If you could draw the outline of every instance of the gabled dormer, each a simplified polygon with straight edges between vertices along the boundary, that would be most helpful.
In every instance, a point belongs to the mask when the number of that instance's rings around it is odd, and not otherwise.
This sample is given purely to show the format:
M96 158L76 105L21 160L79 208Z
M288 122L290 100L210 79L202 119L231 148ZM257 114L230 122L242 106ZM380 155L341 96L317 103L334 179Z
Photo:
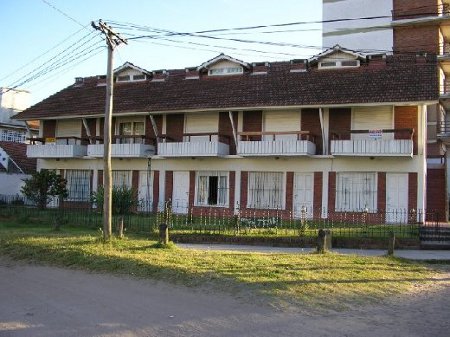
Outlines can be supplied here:
M136 66L129 62L127 62L114 70L115 82L129 82L144 81L151 77L151 72L144 69Z
M366 61L366 55L344 48L338 45L337 45L313 57L309 61L310 66L317 66L318 69L337 69L356 68L360 66L362 62Z
M246 70L250 69L250 65L247 63L224 54L221 54L216 57L204 63L196 69L200 72L206 72L208 76L219 76L236 75L243 74Z

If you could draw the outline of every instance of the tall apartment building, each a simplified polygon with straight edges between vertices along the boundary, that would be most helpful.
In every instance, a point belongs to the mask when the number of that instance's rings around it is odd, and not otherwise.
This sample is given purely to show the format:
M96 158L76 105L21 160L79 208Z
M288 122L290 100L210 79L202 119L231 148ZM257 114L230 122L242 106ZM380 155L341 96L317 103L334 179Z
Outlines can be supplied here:
M427 189L429 197L427 201L427 208L432 209L445 207L448 209L448 194L450 190L449 168L447 164L449 156L447 148L450 143L450 117L448 113L450 106L450 0L323 0L323 21L342 19L357 19L323 23L323 43L324 47L339 44L351 49L367 53L377 53L384 52L406 57L417 54L426 55L437 55L439 62L437 81L440 89L440 99L438 104L428 106L426 115L427 123Z

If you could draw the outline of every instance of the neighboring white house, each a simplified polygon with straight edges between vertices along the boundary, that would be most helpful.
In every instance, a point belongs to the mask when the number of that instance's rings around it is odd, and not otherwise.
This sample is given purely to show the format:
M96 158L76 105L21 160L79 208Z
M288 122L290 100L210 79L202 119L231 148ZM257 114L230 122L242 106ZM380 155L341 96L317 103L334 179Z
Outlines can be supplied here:
M30 121L26 122L12 119L13 116L26 109L30 106L30 92L24 90L0 87L0 141L13 142L18 142L25 143L27 138L33 135L37 135L38 131L39 125L36 121Z
M36 171L36 159L27 158L26 153L26 144L14 142L6 142L0 141L0 196L10 196L20 194L20 190L24 183L23 179L29 178L32 173Z

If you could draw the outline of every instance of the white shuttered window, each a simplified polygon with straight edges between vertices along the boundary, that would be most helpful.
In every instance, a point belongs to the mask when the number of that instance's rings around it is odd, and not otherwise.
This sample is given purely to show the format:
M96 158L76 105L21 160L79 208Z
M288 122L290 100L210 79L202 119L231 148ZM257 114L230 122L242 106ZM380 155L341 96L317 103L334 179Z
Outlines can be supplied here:
M284 192L283 185L283 173L279 172L249 172L248 179L248 208L265 209L283 209L283 196Z
M343 211L362 212L367 208L369 212L375 212L377 207L377 190L376 173L337 173L336 204L335 202L336 211Z

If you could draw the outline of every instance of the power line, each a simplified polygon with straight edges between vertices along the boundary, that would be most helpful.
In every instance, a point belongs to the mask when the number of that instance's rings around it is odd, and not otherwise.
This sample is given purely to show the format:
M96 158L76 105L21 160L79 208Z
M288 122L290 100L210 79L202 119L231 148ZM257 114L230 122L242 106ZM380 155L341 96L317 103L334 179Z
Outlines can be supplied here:
M64 16L70 20L74 22L84 28L85 28L85 26L77 20L72 17L66 13L56 7L52 4L46 0L40 0L44 3L50 7Z

